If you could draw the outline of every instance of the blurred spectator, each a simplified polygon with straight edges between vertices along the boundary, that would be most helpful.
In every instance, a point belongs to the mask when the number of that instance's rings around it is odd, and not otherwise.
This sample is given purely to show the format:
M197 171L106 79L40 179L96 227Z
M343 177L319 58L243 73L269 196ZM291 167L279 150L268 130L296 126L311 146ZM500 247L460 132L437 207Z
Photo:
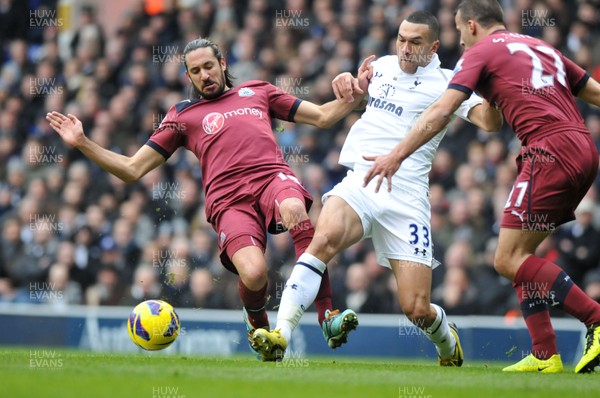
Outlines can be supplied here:
M4 46L9 40L16 39L25 39L27 35L28 23L28 17L27 19L29 8L27 2L13 1L5 0L1 2L0 13L0 45Z
M51 304L58 307L65 307L71 304L82 304L82 295L81 286L76 282L69 279L69 269L67 265L59 263L55 263L50 266L47 281L47 289L43 297L43 302Z
M214 234L212 230L209 230L200 228L196 228L191 233L191 246L190 250L191 266L193 268L204 267L208 267L211 265L211 261L216 251L216 246Z
M215 288L213 277L209 270L202 268L198 268L191 272L189 283L189 291L183 295L180 305L184 307L199 308L211 309L222 308L224 303L222 299L222 296Z
M17 285L23 286L40 281L44 280L51 262L55 255L58 245L58 241L54 235L54 231L60 226L46 215L40 214L36 214L27 226L31 231L32 235L31 240L24 247L23 254L17 259L13 265L14 279Z
M161 287L155 267L146 264L142 264L135 269L133 282L123 298L120 302L121 305L134 306L138 304L139 302L151 299L160 299Z
M9 88L17 86L23 78L24 74L28 71L29 66L29 61L27 57L27 51L28 45L26 41L18 39L10 42L8 47L9 55L8 61L4 63L0 76L3 83L5 85Z
M24 245L22 241L20 232L21 226L19 218L14 217L5 219L2 225L2 236L0 240L0 295L5 299L9 299L14 293L14 289L24 283L21 279L18 267L18 261L24 254Z
M121 304L124 292L124 288L120 280L118 271L114 267L108 266L103 266L97 273L97 282L88 288L85 293L85 298L86 304L94 306L103 305L117 305Z
M189 275L189 268L186 262L180 261L182 259L172 258L165 269L165 273L163 276L164 281L162 284L161 298L165 300L174 306L183 306L185 298L189 293L188 281Z
M114 240L115 249L119 252L119 259L122 265L122 275L124 280L128 282L131 281L134 270L139 261L141 251L134 239L132 224L127 219L120 218L115 221L113 225L112 236Z
M499 275L493 267L495 254L497 246L497 237L488 239L484 252L479 254L475 260L474 266L470 268L470 276L477 289L477 295L478 311L484 315L494 315L503 316L510 310L514 308L520 308L511 283L509 280Z
M448 315L458 315L475 314L479 312L478 303L478 290L472 282L466 269L462 268L451 268L446 271L444 278L443 286L440 286L432 291L431 301L442 305Z
M596 270L590 271L586 276L582 285L586 294L596 301L600 303L600 272L597 268Z
M441 147L437 152L432 163L432 169L430 173L430 184L439 184L444 190L448 190L454 187L455 184L453 172L454 168L454 161L453 157L449 151Z
M83 66L84 72L91 72L92 62L97 58L103 55L105 43L104 36L101 26L95 20L95 11L92 5L86 5L82 7L78 20L79 26L76 30L70 43L71 51L71 55L83 60L87 61Z
M84 289L88 287L96 278L96 274L100 264L101 251L97 241L93 236L91 228L85 225L79 228L75 233L73 237L75 248L74 247L75 264L79 270L77 274L79 281Z
M471 267L473 267L473 250L471 244L465 240L457 240L447 248L443 264L444 272L443 283L432 290L431 297L432 302L436 302L443 306L448 314L461 315L472 313L475 314L480 311L478 303L478 290L471 278Z
M593 214L594 206L592 201L588 199L584 199L579 205L576 211L576 220L562 227L557 234L556 238L560 255L556 263L561 266L577 285L583 285L585 274L599 266L600 262L600 247L597 242L600 242L600 232L593 225Z
M372 280L369 276L368 270L366 265L362 263L354 263L349 266L346 275L346 286L347 290L346 303L346 307L354 309L356 312L373 313L389 312L389 310L392 306L393 297L389 294L383 294L377 289L373 289Z

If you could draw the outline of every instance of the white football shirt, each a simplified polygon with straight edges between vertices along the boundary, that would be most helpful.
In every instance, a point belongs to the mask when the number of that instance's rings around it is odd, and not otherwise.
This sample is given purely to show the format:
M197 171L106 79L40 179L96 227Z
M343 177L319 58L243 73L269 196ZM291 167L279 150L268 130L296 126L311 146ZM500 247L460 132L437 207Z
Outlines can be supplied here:
M339 163L358 172L367 171L373 163L362 159L363 155L386 155L403 139L407 136L418 117L443 94L452 75L452 70L440 68L439 57L435 53L427 67L419 67L414 74L404 73L400 68L397 55L384 56L373 62L373 75L368 89L369 99L366 109L359 120L352 126L346 139L340 155ZM416 151L402 163L392 180L392 186L410 187L421 192L428 191L429 187L428 176L435 153L447 129L447 127ZM482 102L481 98L473 94L470 98L464 101L454 114L468 121L467 116L471 108Z

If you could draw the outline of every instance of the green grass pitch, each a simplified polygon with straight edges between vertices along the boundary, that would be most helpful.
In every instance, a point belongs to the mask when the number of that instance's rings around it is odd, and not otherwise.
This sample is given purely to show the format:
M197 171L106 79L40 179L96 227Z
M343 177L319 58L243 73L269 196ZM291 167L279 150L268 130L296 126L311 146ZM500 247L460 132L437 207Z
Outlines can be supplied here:
M380 359L316 358L296 358L278 363L262 363L249 356L239 356L231 358L215 358L162 355L158 353L133 355L119 354L103 354L38 347L17 349L0 348L0 397L22 398L68 398L73 397L132 398L273 397L295 398L322 397L398 398L509 397L600 397L600 374L575 375L570 365L563 374L505 374L500 371L504 363L466 362L462 368L439 368L434 360L420 361Z

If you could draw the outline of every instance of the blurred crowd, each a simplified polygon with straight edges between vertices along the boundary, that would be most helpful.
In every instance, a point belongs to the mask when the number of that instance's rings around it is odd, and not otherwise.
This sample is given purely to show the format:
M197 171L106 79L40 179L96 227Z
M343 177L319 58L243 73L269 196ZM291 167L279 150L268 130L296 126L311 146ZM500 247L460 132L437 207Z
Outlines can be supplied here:
M109 35L102 26L102 1L79 7L65 42L55 0L0 0L0 225L0 303L49 302L55 305L133 305L145 299L163 298L177 307L210 308L240 308L235 276L224 269L218 259L217 237L205 220L201 175L197 159L189 152L180 150L164 165L129 186L88 161L79 151L65 147L43 118L49 110L73 114L82 120L86 134L101 146L129 156L145 143L172 104L189 97L190 92L180 55L187 41L207 35L222 48L236 83L254 79L267 80L294 95L319 103L334 99L330 82L339 72L354 72L364 56L395 54L395 41L400 21L413 10L427 9L438 17L441 27L439 55L443 66L452 70L461 53L453 17L457 0L229 0L131 1L126 14L119 15L118 29ZM431 170L432 235L439 266L434 272L432 299L452 314L504 315L519 308L512 287L492 269L499 220L516 174L515 159L521 148L509 126L495 134L487 134L456 118L442 143ZM599 79L600 75L600 7L598 1L502 0L508 29L543 38ZM336 163L348 130L361 114L353 113L328 131L276 121L273 128L284 156L316 200L310 213L314 222L320 211L320 196L343 178L346 170ZM378 265L369 240L350 247L328 264L334 292L334 307L349 307L361 313L399 313L391 271ZM600 178L577 210L577 220L562 227L540 247L540 255L560 264L593 297L600 301ZM270 309L276 306L295 259L289 234L270 236L267 253L270 270ZM579 104L592 135L600 147L600 110Z

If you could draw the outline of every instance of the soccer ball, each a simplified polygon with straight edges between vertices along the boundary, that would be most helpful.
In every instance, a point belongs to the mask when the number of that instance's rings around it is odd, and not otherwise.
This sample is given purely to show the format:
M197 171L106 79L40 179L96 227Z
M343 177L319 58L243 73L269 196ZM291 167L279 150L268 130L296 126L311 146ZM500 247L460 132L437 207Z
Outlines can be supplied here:
M133 310L128 320L127 325L129 336L135 344L144 349L153 351L164 349L174 342L178 335L180 330L180 322L179 317L172 306L165 301L157 300L147 300L137 305Z

